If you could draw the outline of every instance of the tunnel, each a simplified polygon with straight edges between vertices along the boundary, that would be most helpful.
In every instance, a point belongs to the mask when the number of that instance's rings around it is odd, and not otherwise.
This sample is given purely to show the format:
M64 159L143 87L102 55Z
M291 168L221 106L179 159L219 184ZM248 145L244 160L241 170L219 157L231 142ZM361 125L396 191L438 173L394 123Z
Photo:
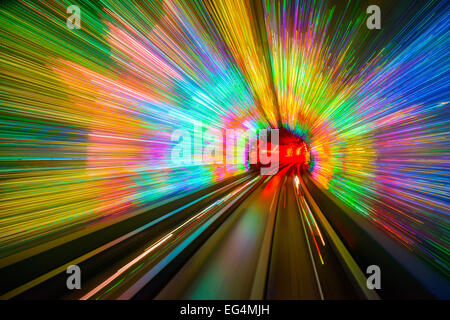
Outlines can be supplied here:
M83 1L68 8L63 1L4 2L1 12L0 157L0 298L18 300L64 299L69 300L345 300L450 299L449 208L450 139L448 3L441 1L420 2L272 0L213 0Z

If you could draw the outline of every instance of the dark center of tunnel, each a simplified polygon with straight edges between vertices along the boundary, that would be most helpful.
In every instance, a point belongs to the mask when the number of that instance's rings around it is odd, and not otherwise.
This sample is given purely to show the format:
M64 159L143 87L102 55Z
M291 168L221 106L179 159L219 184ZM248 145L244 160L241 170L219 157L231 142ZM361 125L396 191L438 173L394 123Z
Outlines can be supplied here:
M288 130L284 129L280 129L279 134L279 157L280 165L296 164L305 169L309 166L310 158L310 149L307 143L300 137Z
M311 156L310 147L303 138L292 132L284 128L281 129L278 129L278 144L274 145L270 143L273 142L271 135L272 130L268 130L267 144L263 144L260 140L257 147L259 151L257 164L250 166L256 169L260 168L261 166L265 166L264 161L261 161L260 155L270 155L272 153L278 153L278 161L281 168L287 165L297 165L302 170L308 170L310 165Z

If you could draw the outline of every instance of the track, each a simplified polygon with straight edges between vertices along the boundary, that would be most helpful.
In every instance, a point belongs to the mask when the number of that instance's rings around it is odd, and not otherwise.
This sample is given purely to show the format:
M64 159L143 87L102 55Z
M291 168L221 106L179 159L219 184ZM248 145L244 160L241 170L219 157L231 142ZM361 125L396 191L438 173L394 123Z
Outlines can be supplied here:
M411 278L402 268L381 251L377 256L404 277L391 278L386 290L376 292L367 289L363 272L366 263L364 254L349 246L348 233L342 226L352 227L352 234L366 243L371 240L350 221L337 220L339 210L330 199L324 198L306 175L296 165L288 165L273 176L243 175L204 191L199 191L141 215L139 220L124 221L121 226L122 234L106 228L55 247L1 269L3 280L9 274L14 275L31 262L42 266L36 270L22 270L23 278L10 277L3 288L2 298L99 299L364 299L379 299L379 293L387 297L402 283L412 283L421 297L430 297L430 293ZM66 286L66 267L72 264L79 265L84 276L81 290L69 291ZM104 240L94 247L91 238Z
M286 177L282 189L278 208L267 283L266 299L341 299L356 298L357 296L334 253L329 246L325 245L325 240L319 228L313 229L316 224L309 214L310 210L301 191L301 186L297 187L295 182L297 176L292 169L290 174Z
M161 299L281 299L333 299L356 298L357 296L333 252L328 250L320 256L314 247L317 240L315 236L308 233L308 225L297 198L298 192L294 187L295 168L286 168L266 184L261 185L250 197L243 202L230 218L191 258L161 292L156 298Z

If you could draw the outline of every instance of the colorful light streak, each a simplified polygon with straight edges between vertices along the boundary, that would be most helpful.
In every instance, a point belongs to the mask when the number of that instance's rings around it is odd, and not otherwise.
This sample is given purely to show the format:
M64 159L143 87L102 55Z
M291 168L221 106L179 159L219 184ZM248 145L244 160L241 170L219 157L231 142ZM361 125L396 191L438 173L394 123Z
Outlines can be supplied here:
M195 2L161 1L102 1L101 6L81 0L82 30L70 30L65 25L67 1L25 1L1 5L0 157L1 161L0 244L2 257L91 224L100 223L119 215L130 215L141 207L168 195L195 189L244 171L248 166L201 165L177 166L170 162L170 133L179 128L189 129L194 120L220 129L283 127L303 138L310 148L312 177L358 212L448 276L450 263L449 244L449 189L450 131L449 8L446 2L431 1L419 9L407 8L394 32L366 30L365 25L365 8L351 3L344 7L332 7L324 1L250 1L230 0Z

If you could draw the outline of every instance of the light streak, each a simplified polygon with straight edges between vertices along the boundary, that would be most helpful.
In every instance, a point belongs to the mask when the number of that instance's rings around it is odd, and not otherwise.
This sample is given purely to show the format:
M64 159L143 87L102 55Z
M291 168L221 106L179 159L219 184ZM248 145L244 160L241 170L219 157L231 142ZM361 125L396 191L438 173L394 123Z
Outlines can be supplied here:
M126 271L132 266L138 262L158 247L168 239L174 235L172 234L168 234L144 251L144 252L128 263L121 268L111 276L84 296L79 299L82 300L87 300L98 292L121 275Z

